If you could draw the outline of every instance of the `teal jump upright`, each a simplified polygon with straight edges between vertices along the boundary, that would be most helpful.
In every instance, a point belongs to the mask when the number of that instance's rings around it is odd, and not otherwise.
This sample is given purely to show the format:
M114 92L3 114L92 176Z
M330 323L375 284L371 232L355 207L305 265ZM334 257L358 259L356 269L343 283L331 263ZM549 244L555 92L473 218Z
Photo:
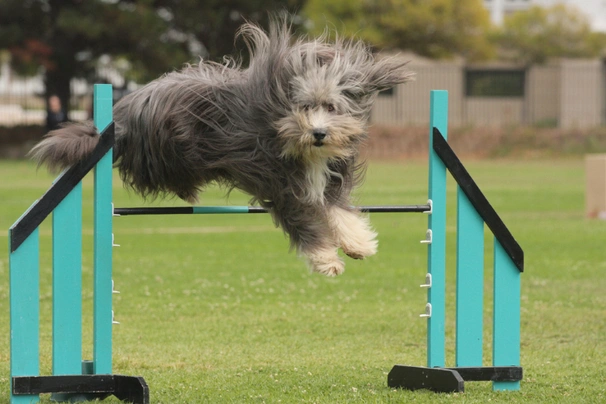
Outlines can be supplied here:
M10 330L10 369L11 381L14 377L35 375L39 375L39 232L36 227L27 237L17 249L13 250L10 236L9 239L9 248L11 252L9 256ZM11 383L10 404L38 402L38 395L15 395Z
M520 312L519 307L511 303L521 300L521 281L520 272L508 255L500 241L495 236L494 243L494 297L493 320L493 366L503 366L520 365ZM520 390L520 380L511 380L509 381L495 381L493 385L495 390Z
M428 302L422 317L427 318L427 367L395 365L388 375L388 386L396 388L415 389L427 389L439 392L463 392L465 381L493 381L493 390L519 390L523 372L520 362L520 284L524 263L523 251L476 184L447 142L448 100L447 91L432 91L430 105L429 198L431 208L426 239L421 242L428 244L428 273L422 287L428 288ZM455 366L449 367L445 364L446 251L446 170L450 173L457 183L457 216L455 352ZM494 266L493 337L492 366L483 366L484 298L484 226L489 228L494 237Z
M9 230L9 253L11 353L10 362L11 404L39 402L39 394L51 393L54 401L76 401L100 399L113 395L122 400L142 404L149 404L149 390L143 378L111 374L112 356L112 250L112 149L114 142L114 126L112 122L112 85L96 85L94 89L95 123L101 134L99 143L89 157L63 172L54 182L47 192L28 209ZM82 361L82 177L95 169L93 324L93 361ZM40 375L39 325L40 321L39 298L39 225L52 213L52 375Z
M427 342L427 359L428 367L443 367L445 362L445 291L446 285L445 281L446 275L445 271L446 265L446 171L444 164L434 150L429 149L429 169L428 192L429 199L432 210L428 218L428 230L425 241L428 245L428 275L424 286L428 288L428 302L426 306L426 313L428 325ZM435 90L430 92L430 128L438 128L446 137L447 133L448 111L448 92L441 90ZM430 142L433 141L434 131L430 130L429 134Z
M481 367L483 363L483 318L484 296L484 222L463 191L457 186L457 195L456 274L456 288L457 292L456 307L456 341L455 358L457 367Z
M112 298L113 289L112 278L112 251L113 245L112 216L113 212L112 197L112 171L113 149L111 149L99 160L94 169L94 235L93 246L94 250L93 263L93 286L94 290L93 303L94 314L93 325L93 374L112 374L112 327L113 321ZM96 84L94 88L94 101L93 108L94 123L97 130L102 131L112 124L113 118L112 110L113 100L112 86L108 84Z

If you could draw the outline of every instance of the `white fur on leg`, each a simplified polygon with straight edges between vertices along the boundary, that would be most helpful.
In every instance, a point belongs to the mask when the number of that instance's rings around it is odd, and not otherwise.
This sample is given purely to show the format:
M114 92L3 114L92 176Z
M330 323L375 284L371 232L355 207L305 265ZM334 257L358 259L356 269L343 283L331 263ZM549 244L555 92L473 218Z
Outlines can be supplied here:
M329 276L337 276L344 272L344 263L338 256L336 248L318 248L320 249L309 250L304 253L307 257L312 271Z
M347 255L355 259L362 259L368 256L374 255L377 251L378 245L376 238L377 234L372 229L367 217L360 216L358 212L349 211L335 206L329 208L328 216L330 225L340 246Z

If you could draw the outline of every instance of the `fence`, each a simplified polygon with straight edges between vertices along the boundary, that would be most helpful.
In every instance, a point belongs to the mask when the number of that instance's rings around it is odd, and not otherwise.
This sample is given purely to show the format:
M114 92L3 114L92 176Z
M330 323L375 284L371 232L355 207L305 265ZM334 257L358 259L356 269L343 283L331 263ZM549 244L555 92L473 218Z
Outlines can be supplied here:
M439 63L415 66L414 61L409 65L416 74L416 81L398 86L393 92L380 95L372 114L372 123L402 126L425 126L425 118L429 113L429 91L433 88L443 88L449 91L451 106L449 122L451 126L473 125L478 126L533 125L569 128L589 128L599 126L606 122L606 75L603 63L598 60L564 60L543 66L515 67L468 66L452 63ZM502 91L518 85L518 91Z
M0 126L31 125L44 125L46 117L45 87L41 75L29 78L15 76L10 70L7 64L0 66ZM71 83L71 98L69 108L71 120L83 120L89 118L89 112L92 105L92 86L87 84L85 80L75 79Z
M449 91L452 104L449 123L453 126L469 125L488 126L517 125L531 125L569 127L596 127L606 122L606 87L604 67L600 60L565 60L542 66L521 67L509 66L466 66L461 64L442 62L426 65L415 65L414 60L410 66L416 73L416 81L396 88L391 94L380 95L373 110L372 121L379 124L405 126L409 125L422 126L428 113L429 93L432 88L443 88ZM29 78L14 77L6 64L0 68L0 126L43 124L46 117L43 80L40 76ZM89 119L92 97L92 87L83 80L73 80L70 104L70 115L73 120ZM521 72L523 87L520 94L499 95L499 88L504 88L503 74ZM469 94L470 80L479 80L469 73L483 73L482 81L490 80L490 74L494 73L493 83L488 83L485 94L479 95ZM491 95L491 86L497 90Z

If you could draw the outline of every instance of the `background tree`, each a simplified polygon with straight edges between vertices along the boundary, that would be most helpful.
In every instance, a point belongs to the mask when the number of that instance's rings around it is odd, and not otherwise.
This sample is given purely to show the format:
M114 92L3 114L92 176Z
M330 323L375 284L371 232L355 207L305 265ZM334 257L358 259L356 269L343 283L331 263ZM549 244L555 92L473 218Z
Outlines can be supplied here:
M357 1L341 0L309 0L304 10L305 14L310 20L312 33L319 34L329 20L336 29L348 35L355 35L378 47L409 50L421 55L433 58L440 58L460 55L470 60L479 60L489 58L493 55L493 48L486 35L491 28L489 15L480 0L361 0Z
M600 55L606 44L604 34L592 32L589 20L581 11L574 7L563 4L559 4L548 8L534 6L526 10L517 12L506 17L503 26L495 35L494 39L501 49L502 57L511 59L523 63L543 63L552 57L596 57Z
M178 0L166 2L165 6L174 17L174 22L181 30L194 36L198 43L203 46L202 56L217 60L226 55L242 52L243 44L239 42L234 42L234 35L242 24L247 21L254 22L267 27L270 14L285 12L296 13L304 4L306 0L232 0L228 2L224 0Z
M12 56L12 63L19 73L33 73L43 66L46 100L52 94L57 94L66 108L69 104L71 79L75 77L89 77L93 74L97 58L104 54L129 57L142 76L157 75L174 63L188 60L187 43L183 38L171 34L173 28L170 22L159 13L159 7L148 1L123 1L115 2L97 1L33 0L29 1L5 0L0 5L0 48L8 48Z
M9 49L12 66L19 74L37 74L43 66L46 97L56 93L67 108L70 97L70 83L72 78L81 77L94 81L97 62L103 54L127 61L121 72L128 78L133 78L140 82L148 81L167 71L180 67L184 62L195 61L200 56L215 58L234 50L234 33L245 17L263 22L267 19L267 11L300 5L303 0L233 0L229 2L212 0L202 2L194 0L1 0L0 5L0 49ZM256 15L251 10L267 10Z

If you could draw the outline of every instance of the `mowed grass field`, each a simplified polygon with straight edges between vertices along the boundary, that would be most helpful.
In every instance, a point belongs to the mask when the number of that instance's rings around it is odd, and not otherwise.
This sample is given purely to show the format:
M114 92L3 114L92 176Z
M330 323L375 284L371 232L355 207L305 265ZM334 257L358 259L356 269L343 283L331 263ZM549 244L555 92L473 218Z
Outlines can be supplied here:
M441 394L392 390L386 386L387 374L394 364L425 365L426 320L418 318L426 303L426 290L419 288L426 273L426 247L418 242L424 238L428 216L420 214L375 214L370 217L379 234L380 253L360 263L347 258L347 270L341 277L329 278L309 273L301 259L288 252L288 242L267 215L167 216L114 218L115 241L122 246L114 249L114 281L121 294L114 295L114 311L119 325L114 326L114 373L144 376L150 386L152 403L593 403L606 402L606 222L584 219L584 172L582 159L574 160L502 161L472 161L465 164L525 251L527 268L522 278L522 363L525 375L519 392L492 392L489 383L467 383L465 394ZM0 162L0 245L0 333L0 403L9 401L8 228L49 185L53 178L28 162ZM357 195L360 204L424 204L427 198L427 169L424 161L383 162L371 161L366 182ZM41 372L51 373L51 312L50 219L41 227ZM91 358L92 187L90 177L85 178L84 247L84 358ZM454 366L454 283L456 209L454 182L449 181L449 224L447 365ZM491 266L492 236L486 234L485 333L485 365L491 364ZM115 206L141 206L140 198L123 190L117 177L114 186ZM219 190L210 190L201 197L204 205L222 205L226 203ZM248 197L234 191L227 203L233 205L246 204ZM180 201L164 201L153 205L172 205Z

